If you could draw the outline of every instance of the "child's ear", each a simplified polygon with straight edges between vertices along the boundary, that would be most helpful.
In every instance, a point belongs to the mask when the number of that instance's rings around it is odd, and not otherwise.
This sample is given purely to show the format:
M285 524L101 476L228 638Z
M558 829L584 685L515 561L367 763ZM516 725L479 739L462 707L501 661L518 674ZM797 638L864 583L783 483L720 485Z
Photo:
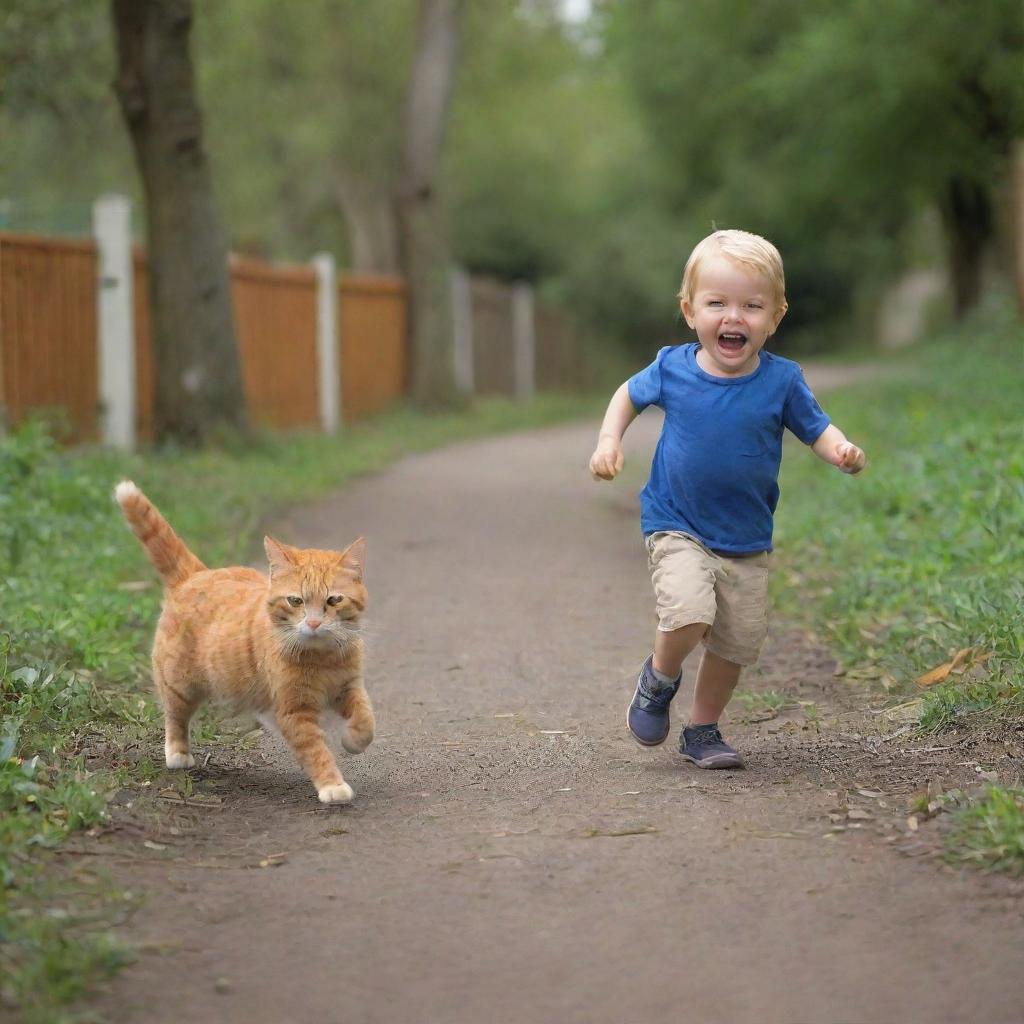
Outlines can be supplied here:
M694 313L693 308L689 301L685 299L680 299L680 310L688 326L692 329L694 328Z
M786 302L782 302L775 313L769 333L769 336L773 335L778 328L788 309L788 305Z

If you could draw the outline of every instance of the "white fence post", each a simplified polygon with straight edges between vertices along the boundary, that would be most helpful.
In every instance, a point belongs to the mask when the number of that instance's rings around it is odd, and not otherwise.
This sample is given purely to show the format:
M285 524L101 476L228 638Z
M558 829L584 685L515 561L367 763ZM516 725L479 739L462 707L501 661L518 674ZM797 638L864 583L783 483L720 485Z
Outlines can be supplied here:
M512 308L514 351L514 383L515 397L521 400L533 398L535 391L535 348L534 295L532 286L527 283L516 283L512 289Z
M473 350L473 324L471 288L469 275L461 267L451 266L450 283L452 310L454 369L457 390L464 395L472 395L475 388Z
M318 377L321 428L328 434L336 432L341 424L341 389L340 356L338 340L338 282L334 257L328 253L318 253L312 260L317 276L317 331Z
M129 451L134 449L136 442L136 395L133 296L133 278L130 199L119 195L107 195L97 199L93 206L93 233L98 252L98 280L97 297L99 396L102 407L102 438L105 443Z

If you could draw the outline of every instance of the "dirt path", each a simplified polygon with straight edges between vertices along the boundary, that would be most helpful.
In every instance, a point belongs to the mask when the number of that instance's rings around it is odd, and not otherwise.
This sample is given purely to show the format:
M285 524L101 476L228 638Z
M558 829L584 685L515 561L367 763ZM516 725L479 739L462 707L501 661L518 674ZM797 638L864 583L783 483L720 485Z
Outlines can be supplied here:
M375 1024L637 1023L673 1020L694 1024L1018 1022L1022 1015L1024 931L1015 889L940 866L917 837L905 838L906 799L922 775L971 775L971 752L900 748L895 723L865 716L825 655L797 635L778 635L749 687L782 689L816 703L817 729L800 710L756 723L733 711L729 733L750 756L747 772L703 773L683 764L671 744L645 752L628 738L622 721L637 666L650 647L652 606L631 487L594 485L585 471L595 428L591 423L462 445L410 459L280 523L281 538L300 545L340 546L362 533L369 538L368 582L372 600L368 681L378 714L379 738L366 754L341 763L358 796L350 808L323 808L288 755L263 739L248 764L230 762L216 745L196 782L198 805L173 805L155 822L122 812L122 830L105 840L119 882L149 897L127 933L144 950L100 1006L116 1021ZM630 431L628 454L646 463L658 424L645 415Z

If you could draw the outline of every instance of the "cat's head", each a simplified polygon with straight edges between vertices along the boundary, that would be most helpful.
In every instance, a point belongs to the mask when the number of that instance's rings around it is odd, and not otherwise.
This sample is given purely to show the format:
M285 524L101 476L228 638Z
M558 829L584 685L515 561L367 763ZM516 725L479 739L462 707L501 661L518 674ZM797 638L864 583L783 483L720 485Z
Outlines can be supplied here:
M268 610L286 653L299 653L304 650L326 650L345 647L357 637L367 597L363 579L366 541L360 537L342 552L295 548L285 545L267 535L264 544L269 564Z

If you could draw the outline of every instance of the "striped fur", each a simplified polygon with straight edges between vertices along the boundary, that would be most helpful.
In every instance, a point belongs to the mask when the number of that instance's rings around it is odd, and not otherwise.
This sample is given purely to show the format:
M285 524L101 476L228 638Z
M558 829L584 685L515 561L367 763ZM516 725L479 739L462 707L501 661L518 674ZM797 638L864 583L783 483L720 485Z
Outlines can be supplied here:
M319 718L329 708L345 720L342 744L352 754L364 750L374 738L374 715L363 682L361 624L367 596L363 580L365 542L360 538L343 551L301 550L265 537L270 576L242 566L209 570L185 545L152 503L131 481L122 481L114 492L126 519L165 583L165 598L154 641L152 657L154 684L164 709L166 763L175 769L194 765L189 742L189 720L204 700L218 700L274 721L312 781L322 802L347 802L353 795L325 741Z

